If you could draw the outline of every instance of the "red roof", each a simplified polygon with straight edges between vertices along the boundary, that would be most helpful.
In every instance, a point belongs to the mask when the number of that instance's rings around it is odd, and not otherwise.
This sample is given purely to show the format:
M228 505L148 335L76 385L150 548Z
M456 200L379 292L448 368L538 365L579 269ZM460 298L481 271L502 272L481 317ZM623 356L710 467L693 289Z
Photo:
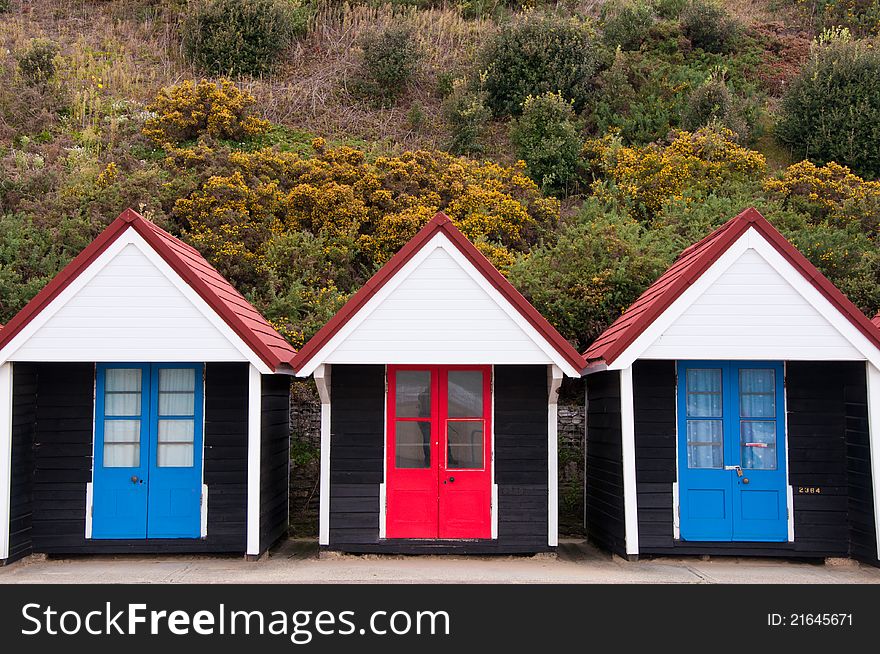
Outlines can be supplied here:
M443 233L457 248L481 273L518 311L570 365L580 372L584 367L584 360L575 349L512 285L454 225L448 216L439 211L430 222L424 227L370 279L366 283L318 333L303 346L291 363L298 373L362 307L427 243L437 234Z
M880 313L879 313L872 319L872 323L878 327L880 327Z
M296 353L292 347L241 294L194 249L147 220L131 209L127 209L76 257L14 317L7 324L0 334L0 350L53 300L102 253L128 229L134 229L199 295L253 351L256 355L274 371L291 360Z
M645 291L614 323L593 342L584 355L587 362L603 362L608 366L690 286L744 233L751 227L759 233L876 346L880 348L880 333L867 317L754 208L749 208L733 218L703 239L683 251L672 266Z

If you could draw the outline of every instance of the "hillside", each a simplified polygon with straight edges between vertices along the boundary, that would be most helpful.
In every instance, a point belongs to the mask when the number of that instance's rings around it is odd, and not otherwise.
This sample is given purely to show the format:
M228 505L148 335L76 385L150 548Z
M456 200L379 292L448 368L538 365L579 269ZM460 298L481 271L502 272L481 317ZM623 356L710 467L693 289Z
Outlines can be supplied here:
M7 0L0 2L0 77L0 323L9 319L60 267L126 206L132 206L199 248L298 347L437 210L444 210L571 341L584 348L685 246L747 205L756 205L867 313L880 309L880 264L875 245L880 208L877 159L880 135L855 138L846 120L871 121L876 90L833 79L812 99L842 97L828 153L810 140L817 132L786 114L784 98L806 65L821 66L821 56L845 58L857 80L878 63L871 44L880 23L878 2L810 0L739 0L716 5L704 0L584 0L546 4L512 0L396 0L391 3L341 3L328 0Z

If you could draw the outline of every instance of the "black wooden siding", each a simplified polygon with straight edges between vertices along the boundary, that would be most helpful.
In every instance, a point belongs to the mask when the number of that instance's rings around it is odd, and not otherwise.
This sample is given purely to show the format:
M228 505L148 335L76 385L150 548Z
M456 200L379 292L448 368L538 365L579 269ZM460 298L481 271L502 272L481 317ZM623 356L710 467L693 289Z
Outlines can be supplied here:
M13 364L13 402L10 501L10 526L8 563L19 559L31 553L31 540L33 497L33 468L34 462L33 447L36 407L36 390L37 376L33 366L26 364Z
M878 561L875 523L874 502L870 450L870 439L868 427L867 386L863 381L866 373L864 364L851 364L855 369L850 372L844 389L846 408L846 444L848 491L848 508L850 531L850 554L856 559L878 565Z
M67 364L15 364L24 375L31 370L30 385L37 393L25 393L26 383L22 384L15 396L14 412L20 420L13 463L26 489L30 477L32 500L30 510L27 505L27 493L16 493L12 509L15 515L31 514L31 547L34 552L54 554L91 553L244 552L246 547L247 467L247 402L248 370L245 364L206 364L206 374L204 480L209 489L208 508L208 537L203 539L85 540L86 485L91 479L93 419L94 364L71 363ZM18 552L28 547L23 531L19 531ZM31 436L25 427L28 419L33 427ZM33 456L33 466L27 464L27 456Z
M401 552L524 553L548 550L547 493L547 372L544 366L495 366L495 471L499 497L499 539L480 541L425 541L397 539L379 540L379 486L383 479L385 366L361 366L333 365L331 375L331 449L330 548L353 552Z
M260 550L264 551L286 534L288 525L288 509L290 454L290 378L282 375L264 375L262 379L261 446L261 497L260 520Z
M853 556L869 561L876 561L870 467L867 445L867 416L864 363L843 362L788 362L786 368L789 476L794 491L795 543L698 543L673 540L673 509L672 484L675 480L676 396L675 362L639 361L634 366L634 397L640 554L750 554L809 557ZM800 487L821 487L821 494L799 494Z
M676 462L675 363L670 361L636 361L633 370L633 398L636 456L637 465L636 470L639 540L640 554L673 546L672 508L673 504L672 485L676 480Z
M585 478L585 525L588 538L593 542L615 553L625 556L625 537L620 391L619 372L606 371L589 375L586 380L587 392L587 418Z

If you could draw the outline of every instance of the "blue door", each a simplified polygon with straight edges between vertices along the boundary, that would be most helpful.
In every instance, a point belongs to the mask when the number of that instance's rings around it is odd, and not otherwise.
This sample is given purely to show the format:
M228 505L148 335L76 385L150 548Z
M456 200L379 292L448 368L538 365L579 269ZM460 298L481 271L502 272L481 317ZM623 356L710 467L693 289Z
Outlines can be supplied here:
M93 481L93 538L118 539L161 538L196 538L200 536L203 417L203 380L201 364L128 364L122 365L99 365L97 370L95 467Z
M783 368L780 362L699 361L678 363L679 494L681 539L693 541L746 541L763 542L786 541L788 536Z
M99 365L97 369L96 396L96 422L93 483L92 538L145 538L147 534L148 475L149 461L149 389L150 367L145 365L107 366Z

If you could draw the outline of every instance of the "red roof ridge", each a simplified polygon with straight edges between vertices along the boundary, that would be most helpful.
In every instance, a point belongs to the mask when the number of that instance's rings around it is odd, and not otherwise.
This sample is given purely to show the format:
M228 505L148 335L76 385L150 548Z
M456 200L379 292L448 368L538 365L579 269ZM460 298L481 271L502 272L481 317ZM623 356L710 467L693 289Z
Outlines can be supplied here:
M281 335L277 333L259 312L196 250L145 218L128 207L61 271L15 316L0 333L0 350L35 317L43 310L129 228L134 229L162 258L227 324L273 372L287 363L296 352ZM221 296L225 293L244 302L227 300Z
M526 299L459 230L445 213L438 211L433 218L375 273L317 333L305 344L291 361L295 371L299 372L364 305L436 234L443 233L457 248L481 273L553 347L569 364L579 372L583 369L585 362L575 349Z
M880 323L874 324L801 253L754 207L749 207L699 241L682 251L673 264L616 320L593 342L583 355L587 362L603 361L606 365L611 363L690 286L743 234L750 228L754 228L865 336L880 349Z

